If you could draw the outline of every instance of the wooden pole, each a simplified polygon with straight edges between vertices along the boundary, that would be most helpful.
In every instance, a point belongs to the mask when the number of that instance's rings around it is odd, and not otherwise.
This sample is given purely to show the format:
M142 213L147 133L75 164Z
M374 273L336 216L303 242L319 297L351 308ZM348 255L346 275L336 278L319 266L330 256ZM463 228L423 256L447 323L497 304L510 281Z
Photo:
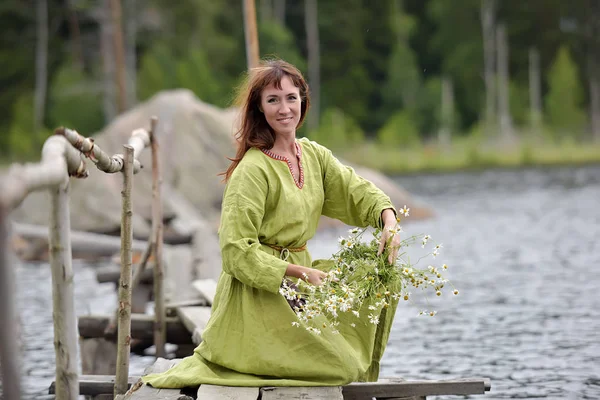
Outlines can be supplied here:
M110 3L113 28L113 34L114 52L116 72L116 83L118 94L117 98L118 112L121 113L127 109L126 71L123 40L122 27L122 17L121 0L111 0Z
M79 395L77 352L78 335L74 301L73 274L70 235L69 190L69 182L65 174L65 182L50 189L51 195L51 209L49 239L51 274L52 273L53 310L54 332L54 342L56 361L56 399L77 400Z
M242 0L243 2L245 36L247 63L248 70L259 66L259 43L258 38L256 18L255 1L253 0Z
M163 262L163 227L161 189L162 180L161 175L159 153L159 144L156 136L157 118L153 117L151 121L150 141L151 147L152 169L152 194L153 198L152 205L152 234L154 238L154 253L155 257L154 272L155 325L154 336L154 342L156 350L156 357L165 357L166 331L166 314L164 298L163 277L164 279Z
M121 274L118 294L119 298L118 319L117 363L114 390L114 396L126 393L128 389L129 359L130 351L131 329L131 306L132 290L131 286L132 272L132 204L131 194L132 192L134 149L128 145L124 145L124 158L122 204L121 235Z
M0 325L0 361L2 387L5 398L10 399L21 399L20 366L18 359L18 353L17 336L14 322L16 318L14 299L14 268L10 263L10 258L9 253L10 249L8 225L8 210L0 201L0 320L3 321Z

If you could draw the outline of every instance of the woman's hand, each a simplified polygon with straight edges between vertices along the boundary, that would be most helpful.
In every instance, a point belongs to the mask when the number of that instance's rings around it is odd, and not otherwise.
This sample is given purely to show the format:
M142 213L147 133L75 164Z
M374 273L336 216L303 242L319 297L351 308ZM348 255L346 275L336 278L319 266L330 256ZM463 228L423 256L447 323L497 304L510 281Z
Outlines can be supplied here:
M323 281L327 275L325 272L315 269L298 265L293 264L289 264L284 275L288 276L302 279L308 283L317 286L321 286L323 283Z
M396 228L397 222L396 217L394 213L391 209L387 209L382 212L382 221L384 222L384 226L381 237L379 246L378 255L381 255L389 241L389 245L391 250L387 260L392 264L395 263L398 253L400 246L401 241L399 233Z
M323 284L323 280L326 278L327 274L322 271L316 269L308 268L308 273L307 271L303 278L306 282L311 284L315 286L320 286Z

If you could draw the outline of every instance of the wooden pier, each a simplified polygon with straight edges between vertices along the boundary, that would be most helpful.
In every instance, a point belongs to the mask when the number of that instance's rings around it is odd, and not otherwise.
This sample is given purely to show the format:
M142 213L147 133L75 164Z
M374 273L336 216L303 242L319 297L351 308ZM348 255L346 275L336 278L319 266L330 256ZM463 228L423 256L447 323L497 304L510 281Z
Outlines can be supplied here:
M117 396L114 400L188 400L195 399L218 400L281 400L286 399L321 400L325 399L340 400L402 399L407 400L421 400L434 395L482 395L491 389L490 379L480 378L422 381L409 381L398 378L382 379L377 382L358 383L337 387L228 387L209 385L179 389L157 389L142 383L140 376L130 376L128 381L129 389L126 394ZM203 331L208 321L216 289L216 281L209 279L193 281L191 285L199 296L195 298L167 304L167 342L182 346L187 352L179 355L183 356L191 354L191 349L200 343ZM80 394L90 396L105 396L112 399L115 379L114 375L82 375L79 380L80 384ZM152 345L153 316L140 314L132 314L132 339ZM103 332L111 316L84 316L79 318L79 331L82 338L92 338ZM173 359L157 358L156 362L144 371L144 375L168 370L179 362L180 358ZM98 280L104 279L104 270L100 270ZM54 394L54 383L50 388L49 393Z
M140 377L130 377L129 382L130 388L126 394L115 397L115 400L190 400L194 399L211 400L327 400L368 400L375 399L398 400L421 400L434 395L483 395L492 388L489 379L480 378L428 381L407 381L399 378L391 379L382 379L377 382L353 383L345 386L325 387L229 387L210 385L202 385L198 387L189 387L181 389L156 389L142 383ZM80 376L80 394L94 396L112 393L114 384L114 376ZM177 364L181 359L167 360L159 357L154 364L145 370L144 374L163 372ZM50 394L53 394L53 386L50 386Z

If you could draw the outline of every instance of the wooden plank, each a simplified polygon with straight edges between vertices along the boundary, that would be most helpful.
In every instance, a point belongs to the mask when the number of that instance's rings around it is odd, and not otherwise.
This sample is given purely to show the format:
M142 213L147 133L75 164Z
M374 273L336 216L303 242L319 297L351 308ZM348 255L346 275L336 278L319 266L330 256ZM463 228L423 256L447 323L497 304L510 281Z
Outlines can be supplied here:
M260 390L262 400L343 400L342 387L338 386L331 386L329 387L265 387Z
M179 307L200 306L209 306L205 298L201 297L196 298L184 300L171 302L172 303L167 303L165 306L168 312L169 311L175 311L177 307L178 309Z
M180 389L159 389L153 388L147 385L142 385L136 388L137 384L124 395L123 400L188 400L192 400L192 398L188 396L182 395Z
M114 382L115 378L114 375L80 375L79 379L80 395L95 396L103 394L112 394L114 389ZM137 382L141 378L138 376L132 376L128 378L128 386L130 387ZM49 388L48 394L52 395L55 394L55 382L53 381Z
M211 311L211 307L193 306L189 307L181 307L176 309L177 314L184 325L192 335L192 342L197 345L202 341L202 334L210 317Z
M148 375L148 374L164 372L168 370L178 364L182 359L167 359L160 357L155 360L153 364L145 369L143 375Z
M181 393L181 389L158 389L144 384L140 379L138 382L130 388L123 398L123 400L192 400L192 398ZM182 359L176 359L170 360L162 358L158 358L155 363L145 369L144 375L163 372L171 368L180 362Z
M114 265L107 266L95 267L96 278L99 283L106 283L108 282L117 284L120 278L121 272L120 266ZM148 284L152 284L153 280L153 271L151 267L147 267L142 273L140 280L140 283ZM137 268L138 266L134 267Z
M217 282L212 279L200 279L192 282L192 287L197 291L208 301L209 305L213 304L216 292Z
M385 398L440 395L459 395L482 394L490 390L491 386L489 379L481 378L470 378L466 379L461 379L441 381L381 381L375 382L353 383L343 387L344 398L349 398L380 397Z
M197 399L208 400L255 400L259 399L260 391L258 387L228 387L213 385L208 385L204 384L199 387L197 394Z
M78 326L80 338L105 338L104 332L113 315L86 315L78 317ZM132 314L131 319L131 328L132 338L144 341L153 341L153 332L154 318L152 315L140 314ZM188 344L192 342L190 335L187 329L177 317L167 317L167 342L174 344Z

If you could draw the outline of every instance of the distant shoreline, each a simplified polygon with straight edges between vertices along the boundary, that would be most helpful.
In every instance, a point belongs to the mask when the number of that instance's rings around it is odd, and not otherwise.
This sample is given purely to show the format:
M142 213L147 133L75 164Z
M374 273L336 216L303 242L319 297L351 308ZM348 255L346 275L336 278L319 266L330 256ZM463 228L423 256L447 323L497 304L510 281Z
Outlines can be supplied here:
M423 146L416 148L386 148L373 143L369 143L334 152L346 160L378 171L387 175L397 175L436 174L462 172L473 172L489 170L508 170L518 168L549 168L571 166L579 166L600 164L600 144L585 143L581 144L549 145L540 145L522 144L500 150L501 146L477 146L471 143L462 142L451 146L443 150L436 146Z

